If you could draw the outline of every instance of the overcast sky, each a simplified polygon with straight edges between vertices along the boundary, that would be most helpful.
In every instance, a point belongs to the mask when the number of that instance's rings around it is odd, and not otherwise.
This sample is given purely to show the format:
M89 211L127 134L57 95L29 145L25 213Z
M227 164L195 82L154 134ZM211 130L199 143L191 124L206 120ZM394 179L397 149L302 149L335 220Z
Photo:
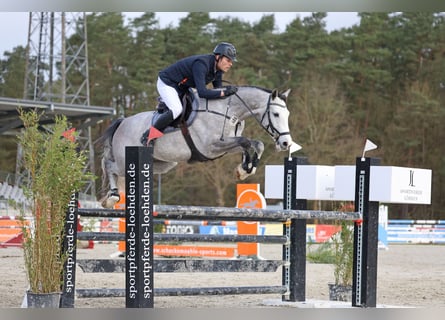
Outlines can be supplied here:
M0 12L0 56L6 51L12 51L13 48L19 45L25 46L27 39L29 16L29 12ZM299 15L302 18L312 13L309 12L211 12L210 15L212 18L232 16L251 23L259 21L263 15L273 13L275 17L275 22L280 31L284 31L286 26ZM327 20L327 30L330 31L344 27L348 27L358 23L359 19L356 12L329 12ZM159 20L162 28L170 24L177 26L179 19L187 16L188 12L157 12L156 16ZM135 12L131 13L127 13L128 17L134 17L141 14L140 12Z

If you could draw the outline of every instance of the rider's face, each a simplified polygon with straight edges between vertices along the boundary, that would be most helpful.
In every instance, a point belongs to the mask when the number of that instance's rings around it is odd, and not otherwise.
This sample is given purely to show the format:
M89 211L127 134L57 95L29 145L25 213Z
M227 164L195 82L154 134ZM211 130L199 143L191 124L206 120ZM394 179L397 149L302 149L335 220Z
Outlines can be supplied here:
M226 56L222 56L217 63L217 69L222 71L225 72L226 72L232 67L233 61L227 57Z

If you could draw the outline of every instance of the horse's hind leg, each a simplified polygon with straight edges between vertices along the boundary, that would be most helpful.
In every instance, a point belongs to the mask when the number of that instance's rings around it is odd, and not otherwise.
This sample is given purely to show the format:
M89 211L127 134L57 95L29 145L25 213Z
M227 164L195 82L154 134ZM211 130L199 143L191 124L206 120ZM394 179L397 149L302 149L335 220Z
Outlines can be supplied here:
M120 201L120 196L118 188L116 183L117 177L116 175L112 174L111 174L109 180L110 178L110 189L107 194L106 200L105 201L102 205L106 208L113 208L116 203Z
M117 181L118 183L118 176L114 173L113 169L115 166L115 162L114 162L110 160L104 162L104 174L107 175L109 182L109 190L105 198L101 203L104 208L113 208L116 203L120 200L120 198Z

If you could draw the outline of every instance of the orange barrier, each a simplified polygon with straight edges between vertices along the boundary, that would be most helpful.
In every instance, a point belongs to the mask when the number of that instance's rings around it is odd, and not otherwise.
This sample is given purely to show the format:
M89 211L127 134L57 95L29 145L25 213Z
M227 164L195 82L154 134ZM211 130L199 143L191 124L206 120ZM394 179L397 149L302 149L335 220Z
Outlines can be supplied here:
M153 247L153 251L154 255L163 256L179 256L202 257L218 257L233 258L235 255L235 248L225 247L199 246L170 245L159 245L155 244ZM125 194L121 191L119 202L115 204L114 209L122 210L125 209ZM120 233L125 233L126 226L124 218L120 218L118 224L118 229ZM118 241L118 252L125 252L126 250L125 241ZM166 220L164 224L170 224L170 221ZM203 225L207 224L203 221ZM223 221L222 224L226 224Z
M178 256L201 257L206 257L233 258L235 255L235 248L225 247L202 246L168 245L161 245L155 244L153 247L153 251L154 255L163 256ZM119 232L125 233L125 219L121 218L119 221ZM125 241L119 241L118 246L118 252L126 252Z
M266 209L266 200L260 192L260 184L237 184L237 201L236 208L249 208ZM237 221L237 233L240 235L259 235L259 222L249 222ZM238 256L252 256L259 257L259 243L237 243Z
M3 248L14 246L22 246L23 238L22 222L20 219L16 219L15 217L4 216L0 218L0 247ZM24 221L25 225L27 225L30 223L28 221Z
M236 253L238 256L259 257L259 243L237 243L237 251L235 254L235 248L227 247L197 246L171 245L154 245L154 254L162 256L182 256L205 257L219 257L234 258ZM266 208L266 204L265 197L260 193L260 184L237 184L237 208ZM259 235L259 222L249 222L237 221L237 233L243 235ZM121 191L119 202L115 204L114 209L125 210L125 194ZM120 218L118 229L120 233L125 233L125 218ZM125 241L118 241L118 252L126 252ZM201 225L206 225L207 221L203 221ZM164 224L169 224L168 219ZM223 220L222 225L226 224Z
M125 233L126 228L125 223L125 218L120 218L118 228L119 232L124 233ZM118 251L123 252L127 251L126 250L126 248L125 241L119 241L118 244Z
M3 248L14 246L18 246L21 247L23 242L23 232L22 228L23 222L27 226L29 226L29 220L24 220L24 222L19 218L7 216L0 216L0 247ZM94 241L88 240L88 245L82 248L94 248ZM82 227L79 221L78 224L78 231L82 231Z
M201 257L230 258L234 257L235 253L235 248L223 247L199 246L170 245L157 245L155 244L153 248L154 255L165 256L178 256L197 257Z

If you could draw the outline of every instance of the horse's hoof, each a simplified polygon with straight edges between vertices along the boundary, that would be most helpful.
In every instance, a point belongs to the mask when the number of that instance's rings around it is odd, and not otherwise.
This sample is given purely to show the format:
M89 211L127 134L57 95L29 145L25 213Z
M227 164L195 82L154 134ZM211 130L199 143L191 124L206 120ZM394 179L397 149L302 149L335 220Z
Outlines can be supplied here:
M102 202L102 206L109 209L114 207L115 204L119 201L119 197L118 197L113 196L109 197L105 200Z
M118 191L113 189L114 190L110 191L107 197L101 203L104 208L113 208L116 203L119 202L120 198Z
M235 170L235 175L238 180L244 180L250 175L242 168L242 164L239 164Z

